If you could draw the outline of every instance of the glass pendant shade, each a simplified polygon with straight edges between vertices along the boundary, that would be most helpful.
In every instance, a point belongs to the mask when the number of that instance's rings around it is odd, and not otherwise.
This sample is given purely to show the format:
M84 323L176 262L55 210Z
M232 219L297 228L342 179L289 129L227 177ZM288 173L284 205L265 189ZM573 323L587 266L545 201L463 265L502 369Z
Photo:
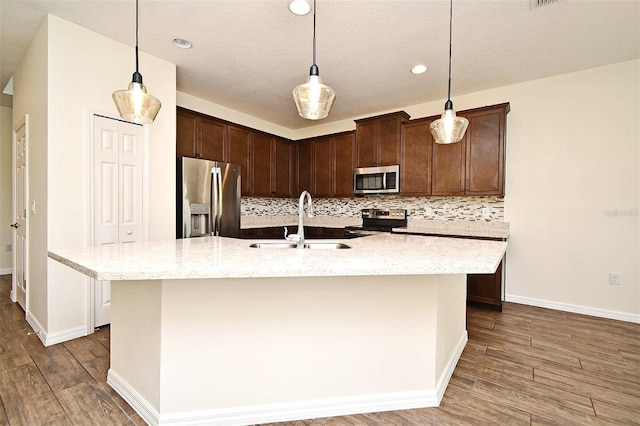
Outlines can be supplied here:
M302 118L313 120L319 120L327 117L334 103L336 95L334 90L330 87L322 83L322 81L318 74L314 75L312 71L308 78L306 83L301 84L294 88L293 93L294 100L299 114Z
M449 144L458 142L462 140L469 123L467 119L463 117L457 117L451 99L451 68L452 46L452 24L453 0L450 0L449 45L448 70L448 91L447 100L441 118L432 122L430 126L430 129L436 143L441 144Z
M112 97L120 116L125 120L140 124L152 123L155 119L161 107L161 102L156 98L148 93L139 70L138 39L138 0L136 0L136 25L135 32L136 36L135 51L135 71L132 76L132 80L127 90L120 90L113 92Z
M311 120L319 120L327 117L335 101L336 95L334 90L323 83L319 75L319 69L316 63L316 2L314 0L313 5L313 60L309 76L306 82L295 87L292 93L299 115L303 118Z
M142 82L142 75L139 76L139 82L134 72L134 77L127 90L119 90L114 92L112 96L121 117L126 120L140 124L145 124L153 122L157 115L161 107L161 102L153 96L147 93L146 88Z
M469 122L466 118L457 116L452 104L451 101L447 101L444 112L442 113L441 118L434 121L430 124L430 129L436 143L441 144L449 144L461 141L463 138Z

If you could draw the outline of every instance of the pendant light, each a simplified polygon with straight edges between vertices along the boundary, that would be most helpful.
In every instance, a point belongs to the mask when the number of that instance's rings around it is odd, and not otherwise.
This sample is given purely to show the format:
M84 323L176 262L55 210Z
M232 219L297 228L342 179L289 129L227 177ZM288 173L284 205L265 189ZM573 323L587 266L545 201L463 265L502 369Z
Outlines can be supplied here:
M450 23L449 42L448 95L443 112L440 119L433 121L429 127L436 143L443 144L449 144L459 142L463 138L468 125L468 120L463 117L457 117L451 99L451 81L452 33L452 6L453 0L450 0Z
M121 117L126 120L141 124L144 124L153 122L161 107L161 102L153 96L147 93L147 90L143 83L142 75L139 72L138 45L138 0L136 0L136 34L135 55L136 69L132 76L132 81L129 85L127 90L119 90L114 92L112 96Z
M318 120L327 117L335 100L335 91L330 87L322 83L319 73L319 69L316 63L316 2L314 0L313 9L313 63L310 69L310 74L306 83L296 86L293 91L293 96L299 115L305 119Z

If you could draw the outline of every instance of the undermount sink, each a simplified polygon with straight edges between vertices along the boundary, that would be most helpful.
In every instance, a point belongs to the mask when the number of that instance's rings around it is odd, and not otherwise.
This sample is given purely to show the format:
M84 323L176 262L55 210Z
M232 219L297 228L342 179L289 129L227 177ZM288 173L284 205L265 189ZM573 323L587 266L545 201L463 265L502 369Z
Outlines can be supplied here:
M343 243L339 242L307 242L303 245L305 249L350 249L351 247Z
M297 247L295 243L285 242L262 242L260 243L254 243L250 245L250 248L271 248L275 249L284 248L295 248Z
M340 242L326 241L312 241L304 243L304 249L350 249L350 246ZM265 248L276 249L297 248L296 243L277 241L273 242L264 242L254 243L250 245L250 248Z

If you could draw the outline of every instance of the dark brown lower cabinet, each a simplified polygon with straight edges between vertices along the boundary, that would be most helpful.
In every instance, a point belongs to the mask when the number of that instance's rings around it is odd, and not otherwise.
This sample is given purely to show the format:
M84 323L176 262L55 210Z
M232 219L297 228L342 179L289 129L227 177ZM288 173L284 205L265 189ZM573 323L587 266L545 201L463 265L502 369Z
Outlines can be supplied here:
M467 274L467 304L498 311L502 311L502 293L503 271L503 266L505 259L503 258L494 274Z
M278 227L247 228L241 229L240 236L243 239L284 239L284 227L280 226ZM323 227L305 226L305 238L310 239L317 239L324 238L328 239L344 237L344 228L331 228ZM297 233L297 226L287 226L288 232L291 234Z

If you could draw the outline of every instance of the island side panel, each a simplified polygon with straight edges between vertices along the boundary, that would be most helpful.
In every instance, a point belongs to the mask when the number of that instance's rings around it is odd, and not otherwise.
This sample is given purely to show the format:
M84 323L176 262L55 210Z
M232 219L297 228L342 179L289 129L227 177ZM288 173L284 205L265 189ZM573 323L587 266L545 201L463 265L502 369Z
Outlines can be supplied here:
M436 357L436 376L440 380L448 382L459 357L467 341L466 320L466 297L467 285L466 274L442 275L439 282Z
M148 421L157 417L160 410L160 388L161 329L162 283L158 280L149 280L145 281L112 281L111 288L112 304L110 334L110 358L109 383Z
M436 373L436 337L441 275L393 276L170 280L163 281L162 314L162 363L161 398L162 416L178 416L182 413L227 409L243 411L249 407L284 404L303 405L307 402L382 395L414 395L433 396L439 377ZM463 326L452 339L457 340L464 331L464 312L455 324ZM460 290L460 300L464 304L464 290ZM423 404L434 405L432 400Z

